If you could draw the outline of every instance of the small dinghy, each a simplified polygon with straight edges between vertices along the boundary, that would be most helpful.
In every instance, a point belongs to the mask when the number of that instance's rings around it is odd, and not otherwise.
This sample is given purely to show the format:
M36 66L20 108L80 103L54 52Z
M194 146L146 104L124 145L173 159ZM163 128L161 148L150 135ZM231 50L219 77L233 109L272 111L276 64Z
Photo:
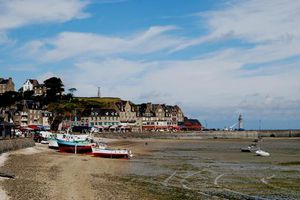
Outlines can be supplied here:
M256 155L266 157L270 156L270 153L267 152L262 150L258 150L254 153L256 153Z
M49 144L49 141L47 140L43 140L42 139L41 144Z
M92 149L93 155L97 157L112 158L125 158L129 159L133 157L133 155L131 151L126 149L113 149L107 148L107 144L105 143L101 143L101 142L96 145L98 146L93 146Z
M254 152L258 150L257 145L256 144L252 144L246 147L242 148L241 147L241 152Z

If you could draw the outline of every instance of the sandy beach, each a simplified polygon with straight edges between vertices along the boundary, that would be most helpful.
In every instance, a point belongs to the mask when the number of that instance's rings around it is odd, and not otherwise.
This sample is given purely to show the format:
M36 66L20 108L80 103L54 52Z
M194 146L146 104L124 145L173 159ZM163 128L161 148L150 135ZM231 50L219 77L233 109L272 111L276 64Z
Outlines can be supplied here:
M48 149L46 145L39 144L35 147L0 155L3 160L0 171L16 175L14 179L4 179L0 182L2 190L1 194L2 199L8 198L20 200L35 199L72 199L76 200L83 199L208 199L249 199L253 198L262 199L300 199L300 139L279 139L264 139L260 147L271 153L271 157L259 157L251 153L241 153L239 148L247 146L253 141L249 139L216 139L188 140L135 139L125 140L117 139L109 141L110 147L131 149L135 155L132 160L96 158L91 155L85 155L62 153L55 150Z

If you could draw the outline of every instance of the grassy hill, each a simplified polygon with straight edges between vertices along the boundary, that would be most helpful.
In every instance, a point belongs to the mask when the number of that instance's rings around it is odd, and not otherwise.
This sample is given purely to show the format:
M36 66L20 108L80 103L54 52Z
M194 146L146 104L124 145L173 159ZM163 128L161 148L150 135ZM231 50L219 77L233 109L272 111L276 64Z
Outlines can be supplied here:
M117 109L116 107L116 103L121 100L120 98L110 97L97 98L91 97L76 97L71 100L67 101L68 100L61 100L57 102L51 103L48 106L48 110L56 115L66 116L70 116L75 114L75 112L78 113L82 112L84 109L93 107L96 108L102 108Z
M98 107L105 108L116 108L116 107L115 103L121 101L121 99L117 97L100 97L102 98L96 97L77 97L75 98L82 102L87 102L85 103L91 104L98 105Z

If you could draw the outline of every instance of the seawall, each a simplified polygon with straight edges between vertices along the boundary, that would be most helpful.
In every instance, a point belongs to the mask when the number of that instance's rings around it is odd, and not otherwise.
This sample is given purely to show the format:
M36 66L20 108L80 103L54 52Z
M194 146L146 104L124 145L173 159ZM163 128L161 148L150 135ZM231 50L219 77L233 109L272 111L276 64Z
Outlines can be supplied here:
M10 139L0 140L0 154L9 151L16 150L29 147L35 146L35 144L32 138L17 138L13 139Z
M253 130L249 130L251 131L213 131L193 132L182 133L168 134L161 134L157 137L162 138L170 138L191 139L212 138L223 138L227 139L234 138L249 138L253 139L261 137L300 137L300 130L263 130L259 131Z
M97 137L126 139L127 138L147 138L170 139L190 139L223 138L244 138L255 139L261 137L288 137L293 138L300 137L300 130L263 130L259 131L255 130L249 130L245 131L207 131L185 132L171 132L173 133L167 132L128 132L124 133L114 132L97 133Z

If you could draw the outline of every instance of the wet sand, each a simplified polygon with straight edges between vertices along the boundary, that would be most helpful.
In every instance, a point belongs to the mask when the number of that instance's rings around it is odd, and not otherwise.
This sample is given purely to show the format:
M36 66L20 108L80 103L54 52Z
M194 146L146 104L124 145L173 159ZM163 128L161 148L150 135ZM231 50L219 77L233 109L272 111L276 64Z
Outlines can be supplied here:
M0 171L15 174L16 179L5 179L0 182L2 188L11 199L23 200L32 199L118 199L249 199L253 198L262 199L300 199L300 139L290 139L268 138L259 143L261 148L271 153L271 157L259 157L251 153L241 153L239 148L247 146L253 141L249 139L218 139L184 140L173 139L168 140L150 139L109 140L112 147L131 149L135 156L132 160L96 158L90 155L78 155L63 153L48 149L46 145L38 145L30 150L26 150L10 153Z

